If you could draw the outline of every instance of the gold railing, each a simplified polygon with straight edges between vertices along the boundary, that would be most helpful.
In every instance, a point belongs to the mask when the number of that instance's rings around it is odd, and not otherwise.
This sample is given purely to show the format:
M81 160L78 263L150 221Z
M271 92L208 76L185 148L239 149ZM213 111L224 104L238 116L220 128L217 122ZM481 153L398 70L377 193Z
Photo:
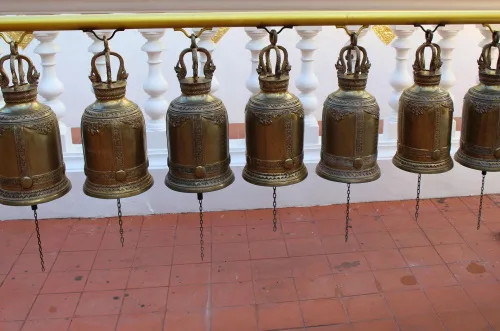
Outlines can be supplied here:
M490 11L278 11L256 12L231 12L167 13L107 14L81 14L2 16L0 20L0 31L27 31L60 30L105 29L121 28L126 29L153 28L209 27L238 27L291 25L295 26L342 25L404 25L427 24L467 24L500 23L500 9Z

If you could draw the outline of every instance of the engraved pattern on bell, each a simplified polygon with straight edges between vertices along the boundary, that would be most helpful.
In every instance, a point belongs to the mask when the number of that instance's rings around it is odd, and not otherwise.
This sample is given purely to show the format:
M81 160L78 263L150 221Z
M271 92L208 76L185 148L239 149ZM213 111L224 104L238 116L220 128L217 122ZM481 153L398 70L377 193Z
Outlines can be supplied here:
M97 100L86 108L82 116L81 124L82 144L84 154L86 179L83 189L85 194L92 197L103 199L117 199L135 196L149 190L153 184L153 179L148 170L147 143L146 139L145 122L142 112L136 104L125 97L127 73L124 67L123 58L118 54L109 50L108 40L104 39L105 49L93 57L91 63L91 73L90 77ZM94 62L101 56L106 57L107 80L102 80ZM116 82L111 79L110 56L115 56L120 61Z
M294 95L288 92L289 74L291 67L288 61L288 54L285 48L276 44L277 40L277 32L273 29L270 33L271 44L260 51L258 70L261 91L249 99L245 109L246 147L246 156L247 162L242 175L245 180L254 185L275 187L291 185L303 181L307 176L307 170L303 162L304 118L304 109L299 99ZM270 55L271 50L276 51L276 61L275 72L271 70Z
M39 74L29 58L18 53L18 45L13 40L10 44L11 54L3 56L0 60L0 83L5 101L5 105L0 110L0 155L12 155L13 157L0 157L0 203L5 205L22 206L31 206L51 201L61 197L68 193L71 188L71 184L66 176L62 152L62 148L58 122L55 113L47 106L37 101L37 87ZM4 68L6 60L11 60L11 68L12 84ZM27 70L26 75L23 68L23 61L27 63Z
M448 92L439 87L441 62L439 45L432 43L432 31L426 30L426 41L417 49L415 61L413 65L414 73L414 85L404 90L399 100L398 121L398 147L397 152L393 159L393 164L404 171L421 174L436 174L448 171L453 168L453 161L450 155L453 114L453 103ZM425 64L424 52L429 47L432 52L429 69L426 69Z
M351 44L344 47L340 50L336 66L339 85L339 89L328 96L324 103L322 116L321 159L316 168L316 173L321 177L328 180L345 183L361 183L374 181L382 175L377 162L377 152L380 110L375 98L365 90L370 64L366 51L363 47L357 45L357 33L349 33L351 40Z
M230 166L229 141L229 130L227 110L221 100L210 94L211 81L215 67L209 52L205 49L197 47L195 37L191 35L191 47L184 50L180 53L179 60L175 68L181 88L182 94L171 102L167 112L168 172L165 181L165 185L173 190L186 193L204 193L222 189L233 183L235 178ZM193 76L188 78L183 56L191 52L193 67ZM199 53L203 53L207 59L203 69L204 77L198 77L198 59Z
M500 171L500 69L500 59L498 59L496 64L492 63L491 51L494 47L500 50L499 37L499 32L493 32L493 41L484 46L478 62L479 75L480 83L469 89L464 98L462 114L462 127L460 141L460 147L454 157L457 162L466 167L478 170L492 172Z

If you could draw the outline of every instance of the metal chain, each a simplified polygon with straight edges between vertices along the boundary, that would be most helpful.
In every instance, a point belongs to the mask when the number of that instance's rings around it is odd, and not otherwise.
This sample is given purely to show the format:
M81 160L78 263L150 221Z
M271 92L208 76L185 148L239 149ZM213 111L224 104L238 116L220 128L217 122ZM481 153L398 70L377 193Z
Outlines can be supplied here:
M415 217L415 221L418 221L419 213L420 196L421 180L421 174L418 174L417 192L416 201Z
M124 237L123 232L124 234L123 227L122 215L121 206L121 202L119 198L117 200L118 218L119 227L120 237L121 246L124 247Z
M203 237L204 239L203 228L203 207L202 203L203 199L203 195L202 193L198 193L197 195L198 197L199 203L199 207L200 227L200 243L201 259L203 262L204 258L204 242Z
M44 258L43 253L41 239L39 225L37 211L37 205L34 205L30 207L32 208L34 215L35 225L39 252L41 267L42 272L45 272Z
M482 171L482 182L481 189L479 206L478 217L477 226L477 230L480 230L482 214L483 201L484 191L485 181L486 171Z
M351 228L350 221L350 183L348 183L347 186L347 194L346 213L346 219L345 236L345 240L346 244L348 242L349 232L349 228Z
M273 187L273 231L276 232L277 230L277 216L276 204L277 206L276 199L277 195L276 194L276 187Z

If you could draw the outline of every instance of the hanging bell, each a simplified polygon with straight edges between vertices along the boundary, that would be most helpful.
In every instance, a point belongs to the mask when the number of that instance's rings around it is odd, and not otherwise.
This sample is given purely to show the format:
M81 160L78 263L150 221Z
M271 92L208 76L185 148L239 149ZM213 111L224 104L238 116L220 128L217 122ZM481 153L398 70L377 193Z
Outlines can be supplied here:
M453 103L448 92L439 87L441 77L440 68L442 64L440 46L432 41L434 31L425 30L426 42L417 48L415 61L413 65L414 75L414 85L404 90L399 100L398 123L398 136L397 151L393 159L393 164L402 170L418 174L417 195L417 203L415 216L418 220L418 213L420 192L421 174L437 174L447 172L453 168L453 161L450 155L453 114ZM424 51L430 48L431 56L429 69L425 68Z
M187 35L191 40L191 46L181 52L175 70L180 83L182 95L173 100L170 104L167 114L168 162L169 171L165 179L166 186L175 191L187 193L204 193L223 189L234 182L234 175L230 167L228 120L226 108L221 100L210 94L211 83L215 67L210 54L206 49L197 47L196 38L207 29L203 29L196 35ZM188 53L192 53L193 71L193 76L188 78L184 57ZM198 77L198 53L204 54L207 60L203 69L204 76Z
M228 117L226 109L222 101L216 97L210 94L212 77L216 68L213 62L209 51L204 48L199 48L196 43L196 39L208 28L203 28L196 34L189 34L182 29L174 29L184 33L191 41L190 48L185 49L181 52L175 69L179 81L182 94L171 102L167 112L168 164L169 169L165 181L165 185L175 191L187 193L197 193L199 205L201 259L204 259L203 222L203 193L210 192L222 189L232 184L235 178L230 166ZM188 53L192 54L192 62L193 76L188 78L184 57ZM198 76L199 66L198 58L200 53L206 55L206 62L203 68L203 76Z
M291 185L302 181L309 175L303 162L304 122L304 110L301 102L296 96L288 92L289 74L291 67L288 61L288 52L283 46L277 45L278 34L288 27L283 27L278 33L274 28L270 31L264 28L270 34L270 44L260 51L257 72L261 91L251 97L246 106L245 111L246 145L246 165L243 170L242 176L248 182L255 185L273 187L273 231L277 232L276 187ZM276 55L276 62L274 74L271 67L271 53L273 49Z
M322 118L321 159L316 168L316 173L321 177L328 180L347 184L346 229L345 239L348 239L349 224L350 184L371 182L379 178L381 174L377 161L378 131L379 123L379 107L374 97L365 91L370 65L365 48L357 45L357 38L362 29L367 27L363 26L358 32L351 32L345 28L351 39L350 45L342 48L336 65L339 89L328 96L324 103Z
M38 242L42 271L45 271L38 221L37 205L57 199L68 193L72 185L66 176L58 121L56 116L49 106L37 102L37 89L39 74L30 59L18 53L18 46L26 35L26 33L21 36L20 41L10 41L10 54L0 58L0 84L5 104L0 110L0 203L5 205L18 206L31 206L34 213L35 226ZM9 59L12 79L12 84L3 66ZM0 33L1 38L7 41L4 35ZM27 73L23 70L27 64Z
M125 71L123 58L119 54L110 51L108 42L118 30L109 38L105 37L101 39L92 31L96 37L104 42L104 50L94 55L91 61L91 73L89 77L97 100L85 109L81 121L82 143L84 154L86 180L83 187L84 193L89 196L101 199L117 199L118 219L121 243L124 247L122 213L120 199L135 196L149 190L153 184L153 179L148 170L149 163L147 153L147 146L144 117L141 110L136 104L125 97L126 91L126 80L129 74ZM107 78L103 80L96 66L96 61L101 56L105 57L106 72ZM115 56L119 61L117 79L113 82L110 57Z
M316 169L316 173L321 177L331 181L346 183L364 183L373 181L379 178L381 174L377 161L377 155L379 116L379 107L374 97L365 91L370 64L365 48L357 45L357 33L350 33L351 44L341 49L338 60L336 65L339 89L328 96L324 103L322 118L321 159Z
M304 120L304 109L299 99L294 95L288 92L289 74L291 67L288 61L288 51L282 46L277 45L278 33L274 29L269 32L271 44L260 51L257 72L259 76L259 83L261 91L251 97L246 106L245 113L246 141L246 165L243 171L243 178L248 182L255 185L273 187L290 185L303 181L307 176L307 170L303 162ZM270 56L271 50L276 51L276 60L275 73L272 72ZM282 60L281 51L284 55Z
M479 84L469 89L464 98L462 117L462 126L460 142L460 146L454 157L455 161L464 166L473 169L482 171L483 178L482 182L479 214L477 228L480 228L482 205L482 201L484 189L484 178L487 172L496 172L500 171L500 57L492 68L492 50L495 48L500 51L500 35L499 31L492 31L493 38L492 42L484 46L480 58L478 59L479 73Z

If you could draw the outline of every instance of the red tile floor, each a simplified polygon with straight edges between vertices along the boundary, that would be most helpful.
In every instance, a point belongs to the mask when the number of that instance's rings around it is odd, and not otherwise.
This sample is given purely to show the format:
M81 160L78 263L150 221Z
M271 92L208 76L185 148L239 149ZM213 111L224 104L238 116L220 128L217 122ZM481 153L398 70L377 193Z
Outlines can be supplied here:
M344 205L280 209L277 233L272 231L271 210L259 210L207 213L205 219L205 260L200 262L198 214L138 216L125 218L125 247L121 249L116 219L58 219L40 221L47 273L40 272L33 221L0 221L0 307L0 331L7 331L200 331L306 330L310 331L445 330L473 331L500 330L500 196L490 195L484 201L484 222L480 230L476 230L477 197L422 200L418 225L412 218L414 201L352 204L352 230L348 243L344 243Z

